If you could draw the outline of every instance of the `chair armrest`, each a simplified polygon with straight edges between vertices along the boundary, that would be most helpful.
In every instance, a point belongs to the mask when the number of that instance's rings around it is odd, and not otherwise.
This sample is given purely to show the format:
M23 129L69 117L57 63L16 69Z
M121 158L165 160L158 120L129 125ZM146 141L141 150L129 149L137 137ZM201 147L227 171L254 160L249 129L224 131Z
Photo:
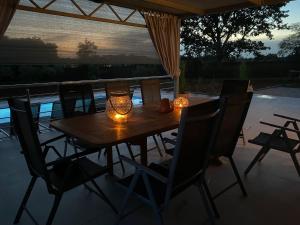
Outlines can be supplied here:
M159 180L164 183L167 183L168 179L155 171L150 169L150 168L147 167L136 162L125 156L122 156L121 154L120 158L123 162L124 161L133 166L137 169L141 170L151 176L158 180Z
M46 163L46 167L48 167L56 165L61 163L65 161L69 161L74 159L78 159L78 158L86 156L92 153L95 153L93 152L84 151L82 152L76 153L72 155L66 157L60 158L50 162Z
M163 138L163 141L166 143L173 144L171 145L176 145L176 140L173 140L169 138Z
M300 119L290 117L283 115L277 114L273 114L274 116L286 119L298 122L300 122Z
M67 136L63 134L63 135L58 136L54 138L48 140L40 144L42 146L44 146L50 143L54 142L63 138Z
M296 130L282 126L281 126L274 124L269 123L261 121L260 122L260 123L266 125L276 128L281 129L287 131L293 132L299 134L300 134L300 131L298 130Z

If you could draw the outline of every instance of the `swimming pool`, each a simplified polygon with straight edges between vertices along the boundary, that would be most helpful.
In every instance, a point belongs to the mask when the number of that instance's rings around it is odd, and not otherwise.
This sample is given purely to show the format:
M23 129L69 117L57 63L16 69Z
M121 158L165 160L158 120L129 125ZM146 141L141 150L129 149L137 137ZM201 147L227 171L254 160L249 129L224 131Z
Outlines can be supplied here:
M53 102L50 102L46 103L41 103L40 114L40 118L45 117L50 117L51 115L52 108L53 104ZM10 109L8 108L3 108L1 109L0 110L0 124L9 123L10 121ZM134 96L132 100L133 100L133 104L136 105L142 104L142 100L141 97L137 96ZM103 102L105 102L105 98L101 97L100 98L96 98L96 100L101 99L99 100L103 100Z

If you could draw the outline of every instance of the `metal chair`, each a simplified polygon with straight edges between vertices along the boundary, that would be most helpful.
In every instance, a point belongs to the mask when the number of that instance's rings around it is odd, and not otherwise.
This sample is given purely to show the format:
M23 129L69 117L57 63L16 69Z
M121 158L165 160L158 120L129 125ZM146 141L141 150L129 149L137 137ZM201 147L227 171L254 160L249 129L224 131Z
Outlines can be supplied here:
M247 93L250 84L250 80L224 80L222 86L222 91L221 89L220 97L225 97ZM246 139L244 129L243 131L243 127L240 132L239 138L241 138L243 142L244 145L246 145Z
M31 103L30 106L32 114L35 130L38 132L40 132L39 125L40 112L40 108L41 104L39 103ZM11 111L10 114L10 131L11 135L15 135L14 126L14 122L13 118L11 114Z
M224 114L223 118L220 123L220 127L219 132L216 138L216 143L214 147L211 152L211 158L217 158L221 156L228 158L233 171L236 178L236 181L229 185L219 192L213 196L210 200L213 201L227 191L233 187L238 184L239 185L244 196L247 196L247 193L239 174L233 158L233 155L239 138L240 132L246 118L252 98L253 94L251 91L242 95L230 96L225 98L226 100L224 106ZM174 155L174 149L167 149L167 154ZM166 141L170 143L175 145L177 141L166 139ZM219 214L216 207L214 206L215 213L219 216ZM207 192L209 192L207 184L205 187Z
M249 80L224 80L222 85L222 89L220 95L222 97L238 94L245 93L247 92L250 82Z
M276 128L271 134L269 133L261 132L258 136L248 142L256 145L261 146L261 150L257 154L245 171L245 175L247 175L256 163L262 161L270 150L272 149L276 150L290 154L297 172L300 177L300 168L299 163L297 159L296 154L300 152L300 132L298 122L299 124L300 120L298 119L283 115L275 114L273 115L283 119L287 119L283 126L265 122L262 121L261 124L269 126ZM293 139L289 137L288 133L295 133L298 139Z
M216 100L203 104L193 106L183 109L179 129L178 138L174 152L174 157L170 160L157 165L153 163L148 167L139 164L122 155L123 160L134 166L136 169L134 175L130 176L119 181L120 184L128 188L128 190L121 208L119 218L117 223L118 225L125 214L126 206L132 194L136 195L152 208L155 214L156 224L160 225L163 224L162 212L169 207L171 199L184 191L190 186L195 185L199 188L203 201L211 223L214 224L214 217L210 204L206 195L204 186L205 178L205 174L208 163L210 152L213 149L218 131L219 123L222 113L220 113L220 100Z
M45 159L49 150L47 146L42 150L35 128L34 122L29 102L15 99L9 99L9 104L12 111L12 115L15 123L15 129L22 147L27 165L32 178L17 213L14 224L18 223L24 211L28 214L35 224L38 224L26 206L27 203L37 179L40 178L44 180L49 194L56 196L46 224L47 225L51 225L55 216L57 210L62 197L64 193L80 185L84 185L100 197L112 208L114 212L118 212L94 180L93 179L105 174L108 171L106 167L101 166L84 157L77 155L60 159L46 163ZM85 183L91 182L96 190L96 191Z
M140 83L142 98L143 104L144 106L151 105L158 105L159 107L161 100L161 96L160 81L156 79L151 79L153 80L142 80ZM155 143L157 149L161 157L164 155L162 155L162 151L160 148L159 144L155 135L152 136L152 137ZM163 145L164 149L165 150L166 150L165 145L165 143L161 133L156 134L159 136Z
M214 199L218 197L231 188L238 184L244 196L247 196L247 193L239 174L239 173L234 161L233 156L240 134L242 128L247 115L252 98L253 94L252 92L248 92L240 95L232 96L227 96L224 111L224 116L220 126L220 130L219 134L216 139L216 144L211 154L213 158L222 156L228 158L233 171L236 178L236 182L234 182L225 188L213 197Z
M69 118L71 117L83 115L96 113L96 110L94 96L92 88L93 87L89 84L63 84L59 86L59 95L63 114L64 118Z
M63 112L62 108L61 103L60 101L55 101L52 103L52 107L50 119L51 121L56 120L62 119L63 117Z
M89 84L63 84L59 86L59 93L63 114L64 118L68 118L76 116L91 114L96 113L96 108L92 86ZM85 150L91 150L96 148L94 147L88 145L77 139L67 137L65 147L65 151L64 156L67 152L67 145L69 142L74 148L76 154L78 149ZM124 174L125 168L121 159L120 162ZM118 147L119 146L115 146L117 151L118 156L120 156L120 151ZM103 149L101 148L97 148L99 152L99 158Z

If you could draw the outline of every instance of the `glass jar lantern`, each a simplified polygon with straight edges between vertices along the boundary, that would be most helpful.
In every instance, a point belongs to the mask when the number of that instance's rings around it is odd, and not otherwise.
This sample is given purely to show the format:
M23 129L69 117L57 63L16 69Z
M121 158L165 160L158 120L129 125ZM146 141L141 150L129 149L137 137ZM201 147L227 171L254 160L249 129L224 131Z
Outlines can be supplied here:
M133 104L131 99L129 93L125 92L112 92L110 94L106 104L106 113L109 118L116 122L121 123L127 122L128 119L131 114L133 106Z
M175 109L176 108L180 109L186 107L190 106L189 105L189 101L188 98L181 96L179 97L178 97L174 100L173 104Z

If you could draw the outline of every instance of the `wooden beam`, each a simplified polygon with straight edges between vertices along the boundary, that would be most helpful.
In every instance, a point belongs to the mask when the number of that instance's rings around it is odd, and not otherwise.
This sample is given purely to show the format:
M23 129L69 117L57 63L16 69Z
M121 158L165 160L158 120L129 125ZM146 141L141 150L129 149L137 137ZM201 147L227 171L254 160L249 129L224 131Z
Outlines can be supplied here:
M188 14L189 13L200 14L204 14L204 10L203 9L198 7L194 4L189 4L184 1L180 1L164 0L144 0L144 1L158 5L166 7L175 9L179 11L182 11Z
M273 5L285 2L287 2L287 0L247 0L250 2L254 4L259 6L266 5Z
M27 11L32 12L45 14L52 15L67 17L78 19L94 21L98 22L102 22L115 24L129 26L140 28L147 28L146 25L142 24L134 23L125 21L121 21L110 19L103 18L90 16L76 14L53 10L46 9L33 7L29 6L22 5L18 5L17 8L19 10Z
M250 0L243 2L244 3L230 5L222 7L214 8L206 10L205 9L204 15L209 14L219 13L231 11L248 8L261 6L262 5L272 5L287 2L284 0L263 0L263 2L260 0Z

